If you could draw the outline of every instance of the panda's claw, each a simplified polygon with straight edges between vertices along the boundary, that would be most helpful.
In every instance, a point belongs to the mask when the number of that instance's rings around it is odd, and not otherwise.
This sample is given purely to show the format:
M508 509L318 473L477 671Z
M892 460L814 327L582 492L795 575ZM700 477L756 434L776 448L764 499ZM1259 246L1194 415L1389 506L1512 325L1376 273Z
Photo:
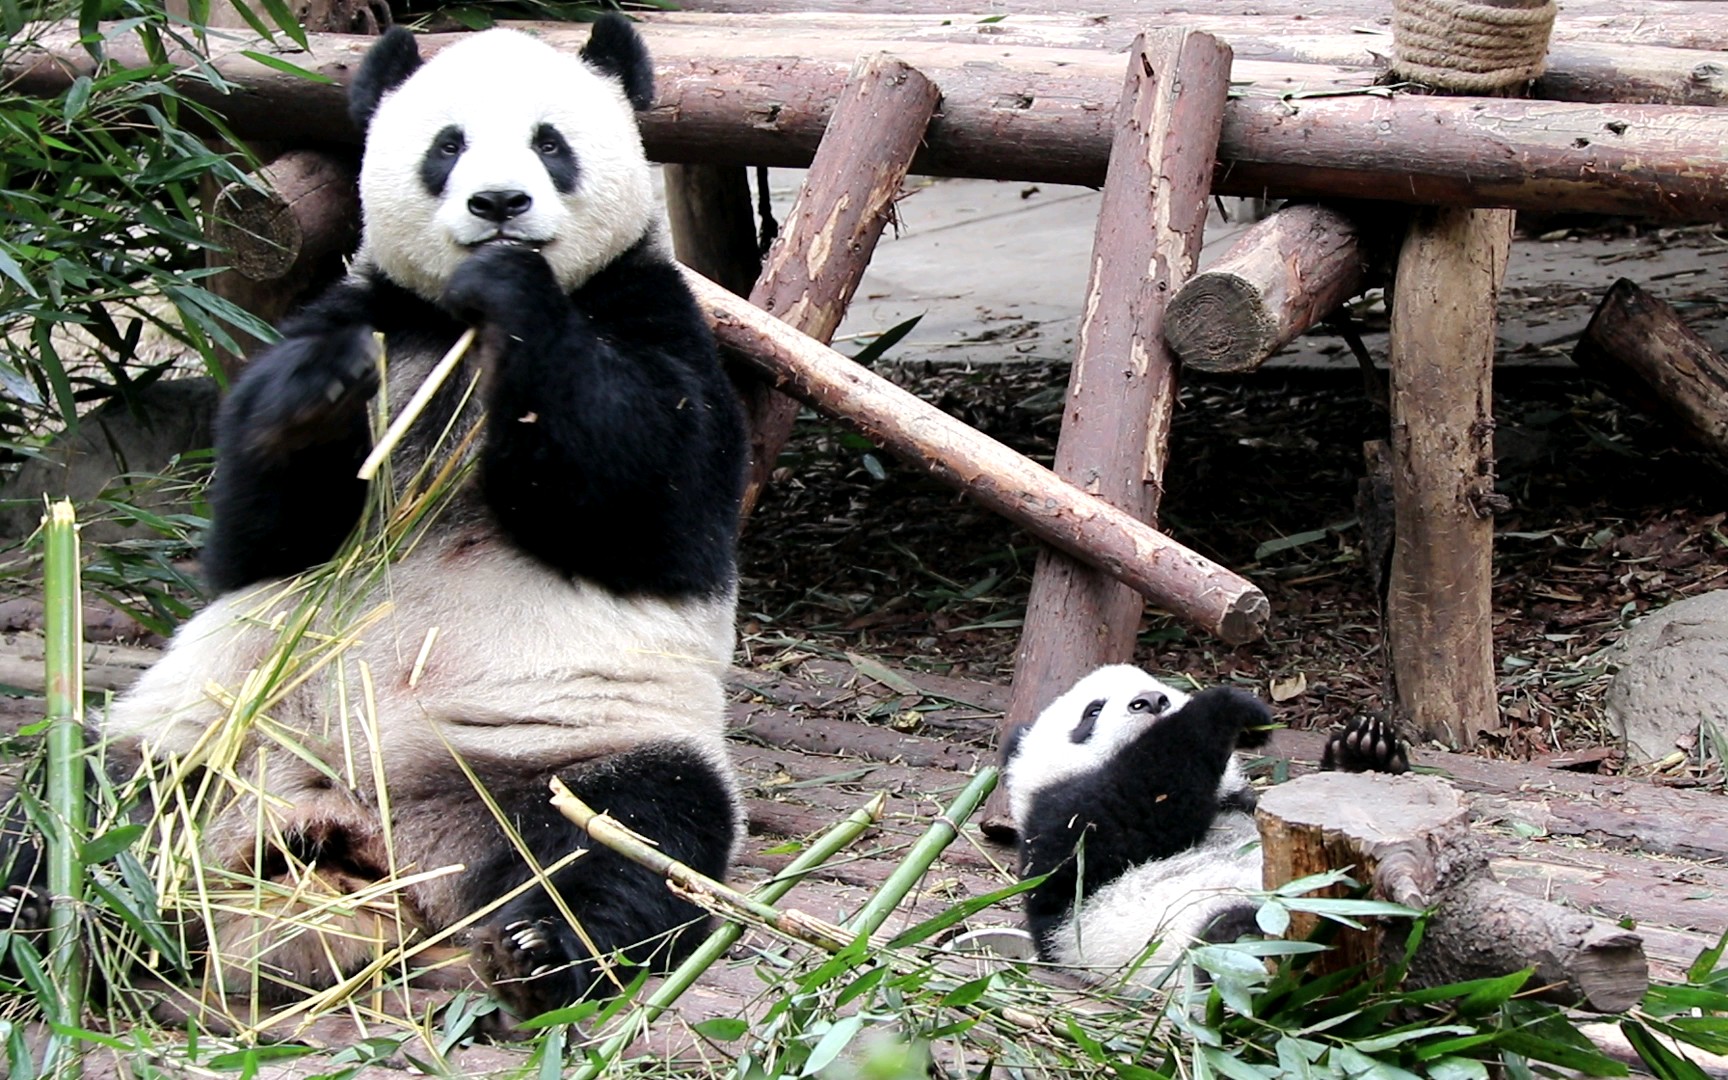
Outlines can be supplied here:
M0 928L28 932L43 929L48 923L50 904L45 894L26 885L10 885L0 896Z
M1343 730L1332 734L1325 744L1321 764L1321 769L1352 772L1372 771L1393 774L1406 772L1409 768L1407 748L1394 728L1379 716L1362 716L1350 720Z

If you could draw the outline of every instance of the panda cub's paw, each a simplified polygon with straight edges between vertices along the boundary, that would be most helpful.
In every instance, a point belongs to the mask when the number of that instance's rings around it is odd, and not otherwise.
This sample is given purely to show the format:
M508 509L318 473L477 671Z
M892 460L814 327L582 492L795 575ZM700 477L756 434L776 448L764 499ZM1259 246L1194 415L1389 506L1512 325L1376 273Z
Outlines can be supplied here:
M1270 708L1253 695L1232 687L1212 687L1195 694L1185 707L1184 712L1192 711L1204 726L1230 736L1230 744L1233 748L1248 749L1260 747L1268 741L1272 728L1273 718Z
M1395 774L1409 770L1406 746L1391 725L1378 716L1362 716L1350 720L1342 730L1332 734L1325 744L1320 769L1351 772L1370 771Z
M510 245L488 245L466 258L457 268L446 285L442 300L444 306L458 317L472 324L496 323L507 331L515 331L523 321L544 323L550 315L568 303L549 264L535 249Z
M561 919L544 918L536 920L518 920L502 926L490 925L475 930L471 944L471 962L475 970L509 1012L522 1021L579 1000L592 978L587 964L578 960L580 945Z

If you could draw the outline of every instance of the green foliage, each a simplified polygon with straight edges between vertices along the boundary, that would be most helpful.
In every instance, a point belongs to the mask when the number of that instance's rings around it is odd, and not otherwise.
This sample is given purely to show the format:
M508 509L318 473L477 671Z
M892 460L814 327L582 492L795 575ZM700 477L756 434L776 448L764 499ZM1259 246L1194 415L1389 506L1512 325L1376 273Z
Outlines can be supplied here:
M182 354L195 355L215 374L214 347L237 349L233 329L267 339L270 329L204 287L206 242L198 209L200 183L244 181L239 162L192 132L224 133L218 118L182 92L189 81L204 81L224 90L217 73L201 64L182 71L167 58L171 49L200 50L196 32L165 13L161 0L87 0L83 4L53 3L30 9L0 3L0 53L8 65L31 48L39 26L25 19L77 18L91 62L57 97L35 97L10 89L0 94L0 379L8 406L0 415L0 440L17 452L49 424L73 428L86 404L155 377ZM121 67L107 58L123 42L148 58L143 66ZM172 356L151 362L143 357L146 338L164 340Z

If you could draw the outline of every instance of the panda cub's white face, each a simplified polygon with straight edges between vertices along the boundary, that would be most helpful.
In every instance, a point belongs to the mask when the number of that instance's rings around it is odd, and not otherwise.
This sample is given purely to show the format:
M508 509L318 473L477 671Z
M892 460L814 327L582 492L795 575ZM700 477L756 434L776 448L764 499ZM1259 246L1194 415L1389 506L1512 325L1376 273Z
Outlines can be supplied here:
M1088 674L1044 709L1034 723L1025 731L1006 766L1012 817L1017 823L1025 821L1033 797L1042 790L1090 771L1113 759L1124 747L1161 718L1179 712L1191 696L1156 679L1134 665L1120 664L1102 667Z
M428 300L436 301L456 267L479 246L492 243L520 244L538 249L568 293L648 233L654 218L651 177L630 101L617 81L523 33L498 29L471 36L439 52L381 101L369 127L361 173L364 234L360 259Z

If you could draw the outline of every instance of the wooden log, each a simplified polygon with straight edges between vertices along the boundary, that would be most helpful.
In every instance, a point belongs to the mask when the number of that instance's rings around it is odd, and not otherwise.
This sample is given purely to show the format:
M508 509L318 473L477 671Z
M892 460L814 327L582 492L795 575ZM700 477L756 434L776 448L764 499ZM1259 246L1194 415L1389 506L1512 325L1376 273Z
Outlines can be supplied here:
M287 150L258 170L260 189L235 182L216 194L210 215L209 236L222 250L212 255L226 270L216 277L217 292L273 325L340 274L359 237L358 160L350 153L308 149Z
M743 166L724 166L667 164L662 171L666 208L675 257L681 262L738 295L747 295L760 273L761 264L747 172Z
M1598 306L1572 354L1574 361L1631 406L1674 423L1685 437L1716 454L1728 454L1728 360L1686 325L1672 307L1623 277L1612 286Z
M926 471L1022 526L1039 539L1098 566L1186 622L1233 644L1261 637L1270 611L1265 595L1245 579L1160 534L1139 520L1073 487L1048 470L798 332L695 274L685 275L722 345L775 380L777 387L826 414L838 417L901 459Z
M1363 29L1390 26L1392 5L1386 0L1366 4L1345 0L1283 0L1245 5L1235 0L992 0L986 6L977 0L687 0L679 5L685 12L730 15L807 15L812 12L869 16L915 16L958 23L967 22L952 16L974 14L986 7L999 22L971 21L985 31L1007 24L1012 28L1031 21L1079 20L1131 26L1179 25L1221 35L1235 48L1233 30L1252 25L1268 35L1286 31L1302 35L1323 28L1363 35ZM1728 31L1721 3L1692 0L1648 0L1630 11L1620 0L1567 0L1563 32L1614 45L1665 43L1697 49L1728 49Z
M1271 788L1261 796L1256 813L1261 828L1265 886L1272 890L1309 874L1349 867L1375 898L1433 911L1408 976L1418 988L1536 968L1530 987L1545 987L1544 998L1606 1012L1624 1011L1640 1001L1648 984L1648 967L1639 936L1568 909L1516 893L1493 879L1485 856L1470 837L1470 816L1458 792L1436 777L1335 773L1314 774ZM1366 963L1373 969L1395 960L1406 942L1403 925L1377 919L1363 932L1342 929L1333 951L1317 959L1317 970L1330 971ZM1314 916L1291 919L1293 937L1311 932Z
M750 302L825 345L838 327L902 191L904 179L940 97L938 86L900 60L878 53L858 62L838 102L787 222L766 257L762 275L750 293ZM750 464L742 510L747 517L753 510L792 431L799 404L759 377L739 383L750 427Z
M1140 36L1131 49L1115 117L1116 135L1097 219L1092 260L1054 462L1055 474L1140 521L1156 522L1176 390L1177 361L1165 344L1163 330L1167 299L1195 269L1209 205L1209 176L1229 86L1231 51L1212 36L1181 29ZM1016 659L1011 702L998 730L1000 739L1033 720L1056 695L1100 664L1131 660L1143 606L1141 596L1112 577L1057 551L1044 550L1038 556ZM1004 790L985 812L986 826L999 835L1009 825Z
M1205 270L1188 279L1171 300L1164 327L1167 343L1187 366L1207 372L1242 372L1254 369L1364 288L1368 268L1357 222L1338 208L1316 204L1298 204L1284 207L1243 232L1229 250Z
M1715 221L1728 216L1728 110L1641 105L1600 105L1390 95L1303 98L1301 82L1284 80L1294 96L1241 97L1227 104L1213 188L1216 194L1378 198L1409 203L1569 210L1668 220ZM1108 121L1121 77L1114 58L1079 49L996 53L947 44L895 51L943 88L943 113L933 121L913 172L1101 186L1111 135ZM643 120L644 142L654 159L671 162L802 167L809 164L852 61L787 55L785 41L761 40L717 56L711 42L647 28L661 96ZM242 137L354 140L342 95L367 39L315 33L296 62L332 80L314 85L244 54L257 42L236 43L208 64L235 88L225 94L190 79L177 89L225 118ZM73 25L46 25L32 49L16 49L0 72L18 92L52 96L92 68ZM120 67L144 66L143 52L128 35L107 42L107 54ZM585 29L557 25L542 32L545 40L572 52L585 41ZM426 35L422 48L429 54L456 35ZM191 64L189 55L171 50L170 59Z
M1450 208L1418 212L1398 262L1390 321L1391 438L1396 530L1388 595L1388 633L1398 708L1414 734L1457 748L1472 744L1478 732L1499 728L1492 637L1492 510L1494 494L1491 381L1495 342L1495 306L1509 251L1513 223L1511 213Z

